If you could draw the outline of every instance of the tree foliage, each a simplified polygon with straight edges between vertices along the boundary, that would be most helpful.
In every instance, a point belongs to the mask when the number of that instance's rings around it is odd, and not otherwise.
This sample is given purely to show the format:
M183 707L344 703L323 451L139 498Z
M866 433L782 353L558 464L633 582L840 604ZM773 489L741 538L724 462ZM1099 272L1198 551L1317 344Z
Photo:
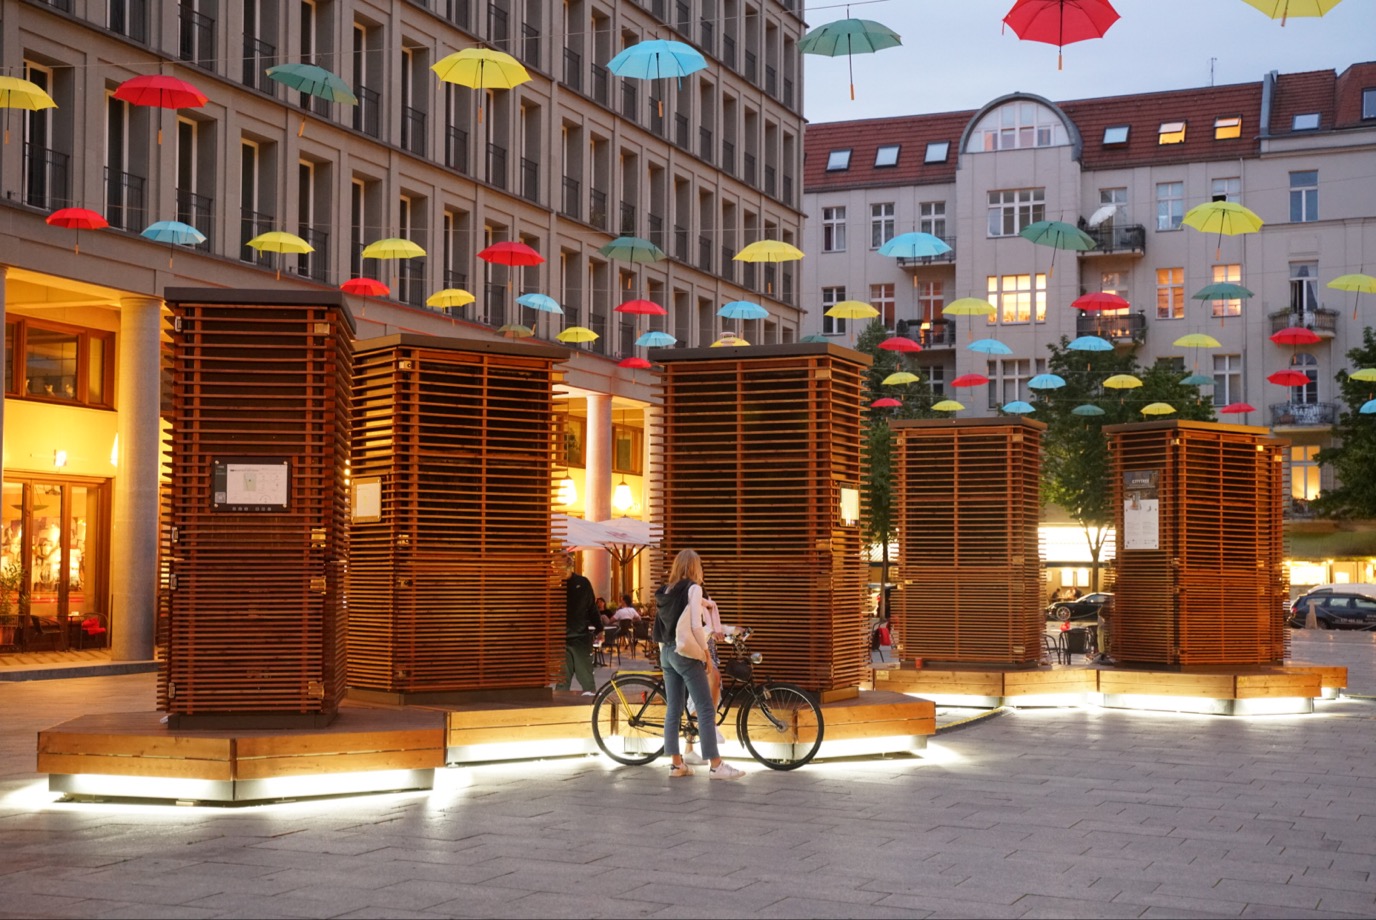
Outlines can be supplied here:
M1376 397L1376 383L1354 380L1345 369L1335 376L1346 408L1339 416L1333 430L1334 446L1323 448L1317 453L1317 462L1332 469L1338 485L1323 492L1314 500L1312 507L1320 515L1335 518L1376 518L1376 414L1362 414L1359 408ZM1376 334L1370 326L1363 330L1363 345L1348 351L1347 356L1352 366L1359 368L1376 368Z

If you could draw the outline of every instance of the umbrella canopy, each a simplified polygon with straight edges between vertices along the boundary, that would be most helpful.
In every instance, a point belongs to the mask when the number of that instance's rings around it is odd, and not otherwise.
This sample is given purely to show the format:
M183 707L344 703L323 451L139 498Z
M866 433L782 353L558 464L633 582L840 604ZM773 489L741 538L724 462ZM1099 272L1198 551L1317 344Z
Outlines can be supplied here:
M597 333L585 327L579 326L571 326L566 328L556 335L556 340L567 343L584 343L594 341L599 337Z
M268 77L292 89L333 102L348 104L357 104L357 97L346 83L337 74L316 65L292 62L269 67L265 72Z
M607 64L607 69L616 76L650 80L669 77L681 78L706 67L707 63L703 55L691 46L679 41L655 39L640 42L625 49L613 57Z
M542 293L527 293L515 298L517 303L540 312L557 314L562 315L564 312L560 304L553 298Z
M748 346L750 343L737 335L733 332L729 331L723 331L718 338L710 347L739 347Z
M461 50L448 55L432 65L431 69L441 81L460 85L474 89L511 89L531 79L524 66L511 55L492 49L474 47Z
M932 407L933 410L947 412L951 412L963 410L966 407L961 403L957 401L948 399L937 402Z
M314 247L301 237L284 231L271 231L256 236L248 241L246 245L258 251L297 254L314 252Z
M543 256L527 244L514 241L507 241L493 244L480 251L478 257L490 263L511 266L532 266L542 264L545 260Z
M951 246L935 235L923 232L909 232L895 236L878 248L878 254L889 257L913 259L934 257L951 252Z
M651 301L642 299L626 301L614 308L614 312L632 315L668 315L667 309L660 305Z
M427 254L423 248L411 241L401 238L385 238L366 245L360 254L362 258L383 259L405 259L423 257Z
M1182 223L1202 232L1218 234L1215 258L1219 258L1221 251L1221 237L1249 233L1258 231L1263 223L1259 216L1239 203L1226 201L1210 201L1196 206L1187 211L1183 217Z
M1219 414L1242 414L1254 411L1256 408L1245 402L1234 402L1222 407L1217 410Z
M1359 410L1359 413L1364 414L1376 414L1376 399L1371 399L1364 403Z
M1175 340L1173 344L1180 347L1215 348L1220 346L1220 342L1216 339L1208 335L1200 333L1192 333L1180 337Z
M1176 412L1175 407L1163 402L1153 402L1143 407L1141 410L1142 415L1152 416L1172 414Z
M1239 284L1228 282L1215 282L1204 287L1192 295L1192 299L1205 300L1221 300L1248 299L1254 296L1253 292Z
M882 385L904 385L919 382L921 378L917 375L906 371L897 371L886 376L882 382Z
M1117 215L1119 205L1111 203L1102 205L1092 213L1086 222L1089 227L1094 228L1099 226L1106 221Z
M1028 381L1028 385L1029 389L1057 389L1065 386L1065 380L1057 374L1044 373L1036 375Z
M802 53L833 57L847 55L850 75L850 96L854 101L853 55L857 53L872 53L901 45L901 37L888 27L871 20L848 18L824 24L808 31L798 43L797 47Z
M869 407L876 408L896 408L902 405L901 400L891 397L881 397L871 402Z
M1304 327L1287 327L1272 334L1269 339L1278 344L1295 346L1313 344L1321 341L1321 337L1311 329Z
M757 320L767 318L769 314L766 308L758 304L747 301L732 301L724 305L717 311L719 316L730 319L743 320Z
M461 307L475 302L476 298L473 294L465 290L456 288L447 288L430 295L426 302L428 306L441 308Z
M1062 66L1062 50L1065 45L1080 41L1102 37L1119 18L1117 11L1105 0L1018 0L1002 20L1021 40L1047 43L1058 46L1058 71Z
M945 316L980 316L991 317L996 314L996 309L989 301L971 297L966 297L957 300L943 307L941 312Z
M802 343L829 343L833 339L829 336L818 334L811 334L803 337L799 341Z
M1092 335L1078 337L1068 343L1066 347L1071 350L1100 352L1105 351L1112 351L1114 347L1108 340Z
M1195 386L1210 386L1215 384L1214 378L1208 375L1194 373L1183 378L1179 381L1182 385Z
M1300 386L1304 386L1310 383L1310 379L1305 373L1292 370L1283 370L1271 374L1267 376L1268 381L1278 385L1290 387Z
M1100 407L1092 404L1083 404L1075 407L1071 410L1072 414L1083 417L1103 416L1107 412Z
M1020 231L1019 235L1038 245L1048 246L1057 249L1084 251L1094 249L1097 244L1094 239L1074 225L1063 221L1044 220L1032 223Z
M1367 382L1376 382L1376 368L1364 368L1353 372L1348 376L1352 379Z
M99 213L89 209L74 207L69 207L53 211L45 220L49 225L78 231L85 229L89 230L102 229L109 226L108 221ZM74 245L74 254L79 252L79 231L78 238Z
M384 297L390 294L390 288L382 282L375 279L364 277L350 278L340 285L340 289L346 292L366 296Z
M1011 414L1025 414L1034 412L1035 408L1030 403L1020 400L1015 400L1007 403L1002 406L1002 411Z
M879 315L879 311L870 304L854 300L846 300L838 303L829 308L825 313L826 316L839 319L860 319L871 318Z
M206 96L191 83L169 75L153 74L133 77L121 83L112 94L114 98L136 105L174 109L200 107L208 101Z
M618 362L618 366L625 368L636 369L648 369L653 366L651 362L644 358L637 356L631 356L625 358Z
M976 373L968 373L957 377L951 381L951 386L958 388L972 387L986 384L990 381L987 376Z
M1110 377L1105 380L1103 386L1115 389L1128 389L1142 386L1143 382L1138 378L1132 375L1126 374L1118 374Z
M530 337L534 335L534 330L531 328L519 323L503 324L497 331L503 336L512 339Z
M652 242L642 238L631 236L621 236L609 242L598 249L599 253L611 259L636 263L650 263L660 261L666 258L665 252Z
M1003 343L991 338L985 338L971 342L967 347L969 350L980 353L996 355L1006 355L1012 353L1012 349Z
M0 76L0 108L8 109L12 108L33 111L56 107L56 103L43 89L33 82L16 77ZM4 131L4 143L8 145L9 139L8 117L7 115Z
M675 345L677 340L674 336L666 332L658 331L648 331L637 338L635 345L645 347L665 347Z
M1359 273L1353 273L1340 276L1327 283L1327 288L1362 293L1376 293L1376 276Z
M914 353L919 352L923 349L918 343L909 338L902 336L893 336L882 341L877 345L880 349L902 353Z
M194 227L181 221L158 221L145 228L140 235L148 239L158 242L165 242L178 245L194 245L204 241L207 237Z
M746 246L733 257L734 261L778 263L777 262L798 260L804 257L803 252L795 247L782 241L770 240L760 240Z
M1129 301L1118 295L1107 292L1092 292L1080 296L1073 301L1071 306L1087 312L1129 309L1130 305Z
M1335 7L1341 0L1242 0L1247 4L1254 7L1273 19L1280 19L1283 27L1290 15L1298 17L1321 17Z

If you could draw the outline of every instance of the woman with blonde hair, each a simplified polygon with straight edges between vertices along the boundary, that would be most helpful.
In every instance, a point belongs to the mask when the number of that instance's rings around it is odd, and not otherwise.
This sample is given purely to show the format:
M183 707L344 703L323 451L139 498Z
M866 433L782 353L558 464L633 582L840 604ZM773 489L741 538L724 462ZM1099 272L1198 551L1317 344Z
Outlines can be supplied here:
M703 753L711 765L709 775L713 779L734 779L744 776L743 772L723 762L718 753L716 732L711 716L715 711L707 673L708 641L702 586L703 572L700 557L693 549L684 549L676 557L667 583L655 592L657 607L653 638L659 645L666 700L664 731L665 750L672 758L670 777L692 776L692 768L685 762L679 746L679 724L689 695L701 716L699 732Z

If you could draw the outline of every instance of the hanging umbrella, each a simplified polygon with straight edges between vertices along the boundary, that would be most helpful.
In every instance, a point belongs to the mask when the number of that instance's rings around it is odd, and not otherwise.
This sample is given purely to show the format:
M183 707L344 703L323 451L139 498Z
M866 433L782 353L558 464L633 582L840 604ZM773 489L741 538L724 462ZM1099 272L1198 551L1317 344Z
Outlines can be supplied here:
M375 279L364 277L348 279L339 286L342 291L363 296L383 297L390 295L390 288L382 282Z
M74 245L74 254L79 253L79 231L84 229L89 230L103 229L109 226L108 221L99 213L89 209L74 207L69 207L53 211L45 220L49 225L77 231L77 239Z
M1117 389L1127 389L1140 387L1144 384L1140 379L1132 375L1126 374L1116 374L1106 379L1103 384L1106 387Z
M512 56L497 50L476 47L464 49L451 54L430 66L441 81L460 85L477 90L497 89L508 90L528 81L530 77L524 66ZM482 94L476 119L480 125L483 120Z
M447 308L460 307L476 302L476 297L466 290L455 288L448 288L437 292L427 297L426 305L437 308Z
M897 371L886 376L880 385L889 386L904 385L919 382L921 378L917 375L906 371Z
M900 408L902 404L901 400L891 397L881 397L871 402L869 407L876 408Z
M1328 288L1359 293L1376 293L1376 277L1360 273L1340 275L1327 284ZM1353 303L1353 319L1357 318L1357 300L1354 296Z
M200 107L205 105L207 97L193 85L178 78L166 75L154 74L133 77L120 84L112 94L114 98L136 105L172 109ZM157 136L158 145L162 144L163 130L159 124Z
M1208 335L1200 333L1192 333L1180 337L1175 340L1173 344L1179 347L1213 348L1220 347L1220 342L1216 339Z
M1205 300L1219 300L1248 299L1254 296L1253 292L1239 284L1228 282L1215 282L1204 287L1192 295L1192 299Z
M1013 30L1020 40L1055 44L1058 48L1058 70L1062 69L1062 49L1066 44L1102 37L1119 18L1117 11L1105 0L1018 0L1002 21Z
M961 403L957 401L948 399L937 402L931 408L936 411L951 412L963 410L966 407Z
M1114 347L1108 340L1092 335L1078 337L1068 343L1066 347L1071 350L1097 352L1112 351Z
M1294 346L1314 344L1322 340L1320 336L1312 330L1304 327L1288 327L1271 334L1270 339L1277 344Z
M1065 386L1066 382L1063 378L1056 374L1044 373L1036 375L1028 381L1028 385L1029 389L1057 389Z
M1350 379L1366 382L1376 382L1376 368L1364 368L1353 372L1349 375Z
M7 110L12 108L30 111L36 111L49 108L56 108L56 104L43 89L33 82L16 77L0 76L0 107ZM4 143L9 144L8 112L6 113L4 136Z
M947 317L962 316L982 316L988 318L993 318L997 314L994 307L989 301L971 297L958 299L942 308L942 314ZM968 336L973 339L973 320Z
M611 259L636 263L650 263L660 261L666 258L665 252L652 242L642 238L631 236L621 236L598 248L599 253Z
M636 346L649 347L666 347L671 346L677 343L677 339L672 335L666 332L658 331L650 331L641 335L635 342Z
M360 253L361 257L381 260L400 259L423 257L427 254L424 249L413 242L403 238L384 238L367 245Z
M931 258L951 252L951 247L944 241L933 234L922 232L909 232L897 235L879 247L878 254L889 257L907 259Z
M1098 406L1091 404L1083 404L1075 407L1071 410L1072 414L1083 417L1103 416L1107 412Z
M308 95L347 105L358 105L358 99L345 81L333 72L313 64L297 62L289 62L267 68L265 72L270 79ZM306 118L303 113L297 136L304 134Z
M511 324L505 324L498 328L498 333L505 337L514 339L530 337L534 335L534 329L518 323Z
M755 263L775 263L798 260L804 257L803 252L790 244L781 241L771 240L760 240L746 246L733 257L733 261L739 261ZM772 293L772 281L767 286L767 293Z
M564 314L562 307L555 299L542 293L526 293L516 298L517 303L543 313L550 313L560 315Z
M871 318L879 315L879 311L870 304L854 300L846 300L835 304L826 311L826 316L838 319L860 319Z
M1243 2L1258 9L1273 20L1279 18L1283 27L1289 16L1304 17L1321 17L1338 5L1341 0L1243 0Z
M1047 246L1053 249L1051 265L1047 276L1054 275L1055 250L1085 251L1094 249L1097 244L1094 239L1074 225L1061 221L1044 220L1030 224L1018 234L1037 245Z
M710 347L739 347L750 346L749 342L729 331L723 331L719 337Z
M1359 413L1364 414L1376 414L1376 399L1371 399L1364 403L1359 410Z
M1256 408L1245 402L1234 402L1222 407L1217 410L1219 414L1243 414L1255 411Z
M1239 203L1226 201L1210 201L1193 207L1183 215L1182 223L1202 232L1218 234L1215 259L1219 259L1221 252L1221 237L1256 232L1262 227L1263 222L1259 216Z
M682 78L707 66L706 60L700 52L685 43L669 40L654 39L640 42L626 48L611 59L607 65L608 71L624 78L651 80L663 78L677 78L681 82ZM659 115L663 115L663 99L659 103Z
M893 336L882 341L877 345L880 349L902 353L915 353L919 352L923 349L918 343L911 339L904 336Z
M876 21L848 18L824 24L808 31L798 43L797 48L801 53L833 57L845 54L848 60L848 71L850 75L850 99L855 100L853 73L853 54L858 53L872 53L902 45L900 35Z
M1154 402L1144 406L1141 410L1141 414L1151 416L1172 414L1176 412L1175 407L1163 402Z
M571 326L566 328L555 336L558 341L569 343L584 343L594 341L599 337L597 333L585 327L579 326Z
M206 237L195 227L181 221L158 221L145 228L140 235L156 242L167 242L170 246L181 245L193 246L205 241ZM173 263L173 256L169 254L169 269Z
M818 334L809 334L811 335L803 336L799 341L802 343L831 343L831 337L829 336Z
M951 383L951 387L961 388L979 386L989 383L989 378L984 375L976 373L969 373L956 377Z
M749 301L732 301L722 306L718 311L718 315L728 319L745 320L757 320L766 318L770 315L763 306Z
M288 253L300 254L314 252L314 247L301 237L284 231L271 231L254 237L246 243L249 247L259 251L279 253L279 257L276 277L280 281L281 269L281 254Z
M1030 403L1020 400L1015 400L1007 403L1002 406L1002 411L1011 414L1025 414L1034 412L1035 408Z
M1179 381L1182 385L1193 386L1211 386L1215 384L1214 378L1205 374L1194 373L1183 378Z
M506 241L493 244L480 251L478 257L490 263L511 266L527 267L542 264L545 260L538 251L526 244L514 241Z
M1092 292L1080 296L1071 302L1072 307L1088 312L1129 309L1130 304L1124 297L1108 292Z
M1307 374L1293 370L1283 370L1271 374L1267 376L1268 381L1278 385L1289 387L1304 386L1309 384L1310 380Z
M991 338L985 338L971 342L967 347L969 350L980 353L996 355L1006 355L1012 353L1012 349L1003 343Z
M653 366L651 362L644 358L635 356L625 358L618 362L618 366L631 369L648 369Z
M632 315L668 315L667 309L660 305L651 301L642 299L637 299L622 303L614 308L614 312Z

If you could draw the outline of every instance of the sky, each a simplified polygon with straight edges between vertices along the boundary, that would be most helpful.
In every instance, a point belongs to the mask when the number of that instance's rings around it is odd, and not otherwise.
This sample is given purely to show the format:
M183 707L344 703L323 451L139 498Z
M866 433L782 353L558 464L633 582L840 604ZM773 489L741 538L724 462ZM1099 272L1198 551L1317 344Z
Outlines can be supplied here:
M1340 72L1354 62L1376 60L1376 0L1344 0L1323 18L1291 18L1284 26L1241 0L1110 0L1121 16L1102 38L1065 46L1064 69L1058 72L1056 46L1020 40L1001 23L1013 0L807 0L805 17L809 29L846 17L878 21L900 34L903 46L853 58L856 100L850 101L847 59L804 54L804 114L812 123L977 109L1010 92L1031 92L1055 101L1205 86L1214 85L1260 81L1271 69L1286 73L1328 69Z

